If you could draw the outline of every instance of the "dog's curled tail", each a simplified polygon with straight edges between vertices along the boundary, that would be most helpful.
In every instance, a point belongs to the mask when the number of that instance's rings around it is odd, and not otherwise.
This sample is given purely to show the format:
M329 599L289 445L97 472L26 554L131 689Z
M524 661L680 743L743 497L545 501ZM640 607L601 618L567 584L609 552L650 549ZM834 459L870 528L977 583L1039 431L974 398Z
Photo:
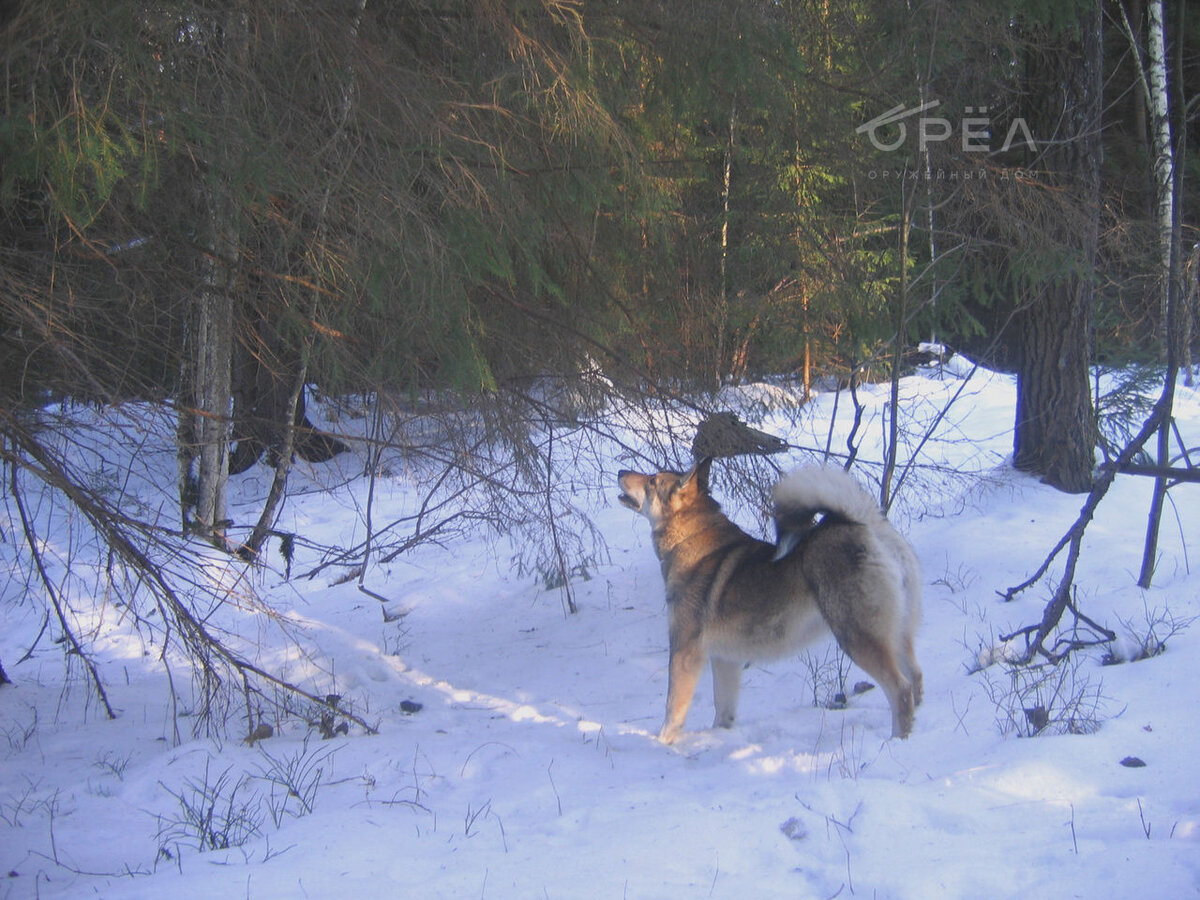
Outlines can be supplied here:
M849 522L864 525L873 524L882 518L882 512L875 501L858 482L843 470L831 467L809 466L797 469L779 481L774 490L775 517L777 536L774 559L781 559L789 553L814 529L826 522Z

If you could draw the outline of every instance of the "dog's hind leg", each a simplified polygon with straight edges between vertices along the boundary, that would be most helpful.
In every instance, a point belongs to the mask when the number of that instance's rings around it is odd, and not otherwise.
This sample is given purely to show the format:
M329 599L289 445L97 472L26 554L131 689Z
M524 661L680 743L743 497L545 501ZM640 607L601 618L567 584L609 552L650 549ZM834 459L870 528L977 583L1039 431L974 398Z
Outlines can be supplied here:
M905 613L899 624L900 661L902 669L912 684L914 702L914 706L920 706L924 693L923 674L915 655L915 636L919 625L921 612L920 577L917 563L909 550L910 561L903 580L903 589L907 603Z
M923 673L916 659L912 633L907 633L902 639L902 666L907 677L911 683L914 707L920 705L923 699L924 688L923 681Z
M686 642L680 647L672 640L669 665L669 680L666 715L658 736L659 740L666 744L673 744L682 732L698 681L706 660L706 654L698 640Z
M892 648L872 635L860 632L849 639L839 635L839 643L855 663L879 682L888 700L892 715L892 737L907 738L911 732L914 716L915 703L914 684L902 670L901 664ZM920 679L920 670L916 669L916 675Z
M711 664L713 679L715 714L713 727L730 728L734 724L739 693L742 668L742 663L725 659L711 658Z
M892 715L892 737L906 738L911 731L915 709L914 684L908 668L916 666L915 659L908 651L906 635L897 635L889 622L880 620L878 612L871 616L864 615L861 606L856 616L845 615L851 604L827 604L823 607L842 614L841 616L827 615L827 620L839 644L851 659L881 686L888 700ZM921 672L917 667L914 674L919 678Z
M874 678L886 694L892 713L892 737L906 738L911 732L915 710L914 681L921 677L913 654L911 638L915 621L915 608L894 562L887 553L887 544L862 528L833 526L810 541L803 556L809 581L824 588L817 591L817 602L823 616L842 648L856 664Z

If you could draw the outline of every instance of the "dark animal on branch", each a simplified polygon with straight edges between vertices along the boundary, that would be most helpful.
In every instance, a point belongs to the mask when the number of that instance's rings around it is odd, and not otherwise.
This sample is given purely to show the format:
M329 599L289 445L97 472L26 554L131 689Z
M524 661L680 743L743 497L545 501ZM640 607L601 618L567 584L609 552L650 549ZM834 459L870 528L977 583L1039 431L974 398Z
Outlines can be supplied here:
M699 425L692 443L692 453L696 460L752 454L772 454L782 452L788 448L787 442L778 437L750 427L742 422L732 412L719 412L708 415Z

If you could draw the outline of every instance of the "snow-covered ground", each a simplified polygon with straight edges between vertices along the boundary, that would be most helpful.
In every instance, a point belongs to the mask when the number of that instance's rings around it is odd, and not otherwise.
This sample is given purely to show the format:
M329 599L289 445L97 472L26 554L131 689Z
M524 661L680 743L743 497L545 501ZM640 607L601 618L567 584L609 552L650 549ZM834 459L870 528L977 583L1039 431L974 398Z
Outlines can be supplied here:
M1083 652L1052 674L1057 691L1038 698L1000 663L972 672L1005 653L998 636L1039 621L1055 575L1006 603L997 595L1032 574L1075 518L1082 502L1010 470L1013 379L976 372L918 459L928 467L905 485L892 518L911 538L925 569L925 605L918 647L928 690L909 741L889 741L890 715L878 689L854 696L845 710L814 706L837 662L830 644L747 672L737 727L712 732L711 687L701 684L685 736L670 749L655 741L666 692L666 611L646 521L616 504L615 472L642 464L615 451L608 471L578 471L578 499L609 545L608 559L572 585L579 613L565 614L562 593L514 571L508 551L481 536L421 547L367 573L365 584L389 600L382 605L333 568L310 580L295 576L316 561L304 543L286 580L279 558L247 582L281 617L277 624L251 606L212 610L212 620L259 646L256 660L322 692L336 692L379 731L322 738L295 717L278 722L274 736L250 745L235 721L227 738L192 738L187 675L173 666L177 706L146 628L139 635L119 595L72 601L119 718L101 716L77 665L67 678L53 620L41 636L43 603L24 587L28 568L10 498L0 528L0 560L12 576L0 600L0 658L16 684L0 688L0 897L347 898L809 898L1188 897L1200 895L1200 624L1200 572L1200 486L1182 485L1170 492L1153 589L1136 587L1152 481L1119 477L1087 533L1076 581L1079 610L1120 634L1123 648L1153 630L1168 636L1166 652L1141 662L1102 666L1102 648ZM319 466L298 465L297 485L330 485L291 496L280 523L312 544L346 546L362 538L362 460L345 457ZM143 509L170 508L174 479L169 430L149 427L133 475L124 474L128 448L114 441L97 476ZM932 419L963 382L951 372L905 379L901 404L909 431ZM770 412L756 425L804 446L823 446L836 397L826 393L801 418ZM1026 737L1025 705L1073 710L1092 733ZM70 559L82 526L35 507L49 561ZM399 468L378 482L373 511L380 521L411 505L418 489ZM233 483L234 517L250 518L269 485L269 469L259 466ZM213 828L241 846L199 853L187 817L209 800ZM861 390L867 408L863 458L876 460L885 388ZM1200 395L1182 387L1175 412L1191 447L1200 446ZM95 591L83 566L69 581L61 567L50 574L73 597ZM716 464L713 492L728 497L728 473ZM755 517L727 502L726 511L750 530ZM849 425L843 396L838 433Z

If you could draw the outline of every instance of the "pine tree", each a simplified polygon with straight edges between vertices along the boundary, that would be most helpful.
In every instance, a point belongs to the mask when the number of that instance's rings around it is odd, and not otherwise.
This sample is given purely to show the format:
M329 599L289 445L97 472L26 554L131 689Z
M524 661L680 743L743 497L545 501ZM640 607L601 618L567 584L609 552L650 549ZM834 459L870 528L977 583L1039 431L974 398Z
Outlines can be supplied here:
M1064 491L1083 492L1091 488L1097 430L1091 401L1089 371L1100 200L1101 118L1103 69L1100 0L1079 0L1075 14L1034 29L1040 39L1028 52L1025 78L1030 94L1029 125L1038 142L1026 163L1042 189L1075 198L1077 212L1056 225L1059 259L1026 289L1017 318L1018 393L1014 442L1014 466L1040 475L1045 482Z

